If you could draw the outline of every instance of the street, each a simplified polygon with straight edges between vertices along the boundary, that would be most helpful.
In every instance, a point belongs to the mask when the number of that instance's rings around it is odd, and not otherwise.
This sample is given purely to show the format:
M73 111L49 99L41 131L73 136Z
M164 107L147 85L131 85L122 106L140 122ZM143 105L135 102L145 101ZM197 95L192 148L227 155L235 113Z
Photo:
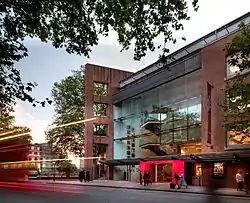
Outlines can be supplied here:
M187 194L166 192L147 191L119 189L90 187L86 186L74 186L54 185L40 184L18 183L0 183L0 202L13 203L70 203L68 202L77 203L129 203L180 203L184 202L197 203L202 203L208 201L208 196L204 195ZM225 197L219 197L221 203L233 203L236 201L239 203L244 203L249 202L249 198ZM213 201L214 203L216 202L210 199L209 202Z

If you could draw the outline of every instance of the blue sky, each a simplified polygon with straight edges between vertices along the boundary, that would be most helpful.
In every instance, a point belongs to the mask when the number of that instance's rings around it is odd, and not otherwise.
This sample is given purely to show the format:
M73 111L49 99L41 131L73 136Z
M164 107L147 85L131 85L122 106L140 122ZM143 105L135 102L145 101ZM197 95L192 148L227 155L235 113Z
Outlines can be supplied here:
M110 37L106 38L101 38L98 46L94 47L90 59L88 59L82 56L70 55L63 50L58 50L52 47L50 43L42 43L37 39L27 39L25 42L29 50L29 57L28 57L17 64L15 66L21 70L23 81L34 81L38 83L38 87L32 93L36 98L41 100L50 96L51 89L54 83L70 75L71 70L78 69L83 65L88 62L100 65L112 67L132 71L136 71L156 61L159 54L159 52L150 53L143 59L139 62L133 61L133 54L131 50L120 53L120 47L117 42L115 33L111 33ZM180 40L176 45L169 45L170 49L173 51L183 46L212 31L238 17L248 12L250 7L250 0L240 0L236 1L230 0L200 0L200 10L196 13L191 12L191 20L185 24L185 30L181 33L175 33L178 38L182 37L183 35L187 38L186 42ZM35 142L45 142L44 131L49 123L51 123L53 115L53 106L43 108L39 107L34 108L30 104L18 102L15 113L16 119L16 124L29 126L32 130L32 135ZM163 40L159 37L155 42L159 43Z

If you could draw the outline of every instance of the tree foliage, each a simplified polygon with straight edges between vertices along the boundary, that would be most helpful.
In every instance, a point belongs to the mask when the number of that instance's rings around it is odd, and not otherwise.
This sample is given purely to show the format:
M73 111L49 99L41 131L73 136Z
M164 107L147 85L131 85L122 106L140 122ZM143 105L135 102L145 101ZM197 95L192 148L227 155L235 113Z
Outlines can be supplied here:
M56 162L56 167L59 173L63 174L68 178L69 178L71 174L75 174L77 171L77 169L76 165L71 163L71 161L65 160L64 161L60 161Z
M243 23L239 25L240 30L235 36L230 43L226 45L226 51L228 58L228 64L232 67L236 67L238 71L235 76L235 77L227 81L226 96L225 114L226 126L229 129L239 130L241 131L249 127L250 121L249 123L250 113L250 89L249 76L248 72L250 69L250 26Z
M1 156L1 161L15 161L13 160L19 161L23 161L27 159L27 152L28 154L30 143L31 145L32 138L30 134L30 130L28 127L20 126L15 126L13 125L14 119L14 117L5 115L6 116L0 116L0 145L2 157ZM23 144L15 148L7 148L12 145L16 145L19 144ZM8 153L8 154L7 158L4 153ZM15 137L17 136L16 135L22 135L20 136Z
M14 121L14 117L8 114L3 114L5 115L0 115L0 130L3 130L10 127Z
M134 59L139 60L146 55L147 50L153 51L158 48L162 49L163 54L169 51L166 45L169 42L177 42L172 32L183 29L182 21L189 20L187 0L150 1L146 0L137 1L127 0L97 0L95 1L87 0L5 0L0 2L0 88L0 110L10 109L17 99L30 102L35 106L38 102L30 95L30 91L37 85L30 82L26 84L22 82L19 71L15 69L14 64L24 58L28 56L28 50L23 43L25 37L38 38L43 42L51 42L55 48L65 48L68 53L75 53L80 55L89 56L92 47L98 44L100 35L107 37L110 31L114 31L118 34L118 39L123 51L134 46ZM153 41L160 35L165 36L161 47L156 46ZM198 9L198 0L192 0L194 10ZM40 104L45 105L45 100Z
M84 118L84 77L81 71L73 71L71 76L69 76L59 82L55 83L52 89L52 98L55 109L55 114L52 126L59 126L73 122L83 120ZM84 150L84 123L79 123L81 124L77 124L64 127L52 128L46 132L47 139L53 146L53 151L61 154L69 152L82 157Z

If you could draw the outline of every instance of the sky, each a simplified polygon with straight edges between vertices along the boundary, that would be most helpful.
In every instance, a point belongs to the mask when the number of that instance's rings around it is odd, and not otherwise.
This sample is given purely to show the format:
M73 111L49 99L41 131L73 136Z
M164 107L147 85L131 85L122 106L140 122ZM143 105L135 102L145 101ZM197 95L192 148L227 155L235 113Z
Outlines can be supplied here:
M70 75L72 70L80 69L80 66L89 63L91 63L116 68L135 72L149 65L157 60L160 52L158 51L148 53L146 57L139 62L133 60L133 51L120 52L121 47L117 42L116 33L111 33L109 37L100 39L98 46L94 47L89 59L83 56L72 55L68 54L62 49L56 49L49 43L42 43L37 39L26 39L25 44L29 50L29 56L16 64L16 67L21 70L23 81L35 81L39 85L32 93L38 100L42 100L50 96L52 87L54 83ZM175 33L175 36L179 39L183 36L185 36L187 40L186 41L178 40L178 41L175 45L169 44L170 51L174 51L182 47L233 20L248 12L250 7L250 0L199 0L200 8L198 12L190 12L191 20L184 23L184 31ZM52 121L54 112L53 111L53 106L43 107L32 107L29 103L18 102L15 108L15 125L22 125L30 127L32 131L33 141L37 143L45 142L45 137L44 132ZM155 41L159 43L163 40L159 38Z

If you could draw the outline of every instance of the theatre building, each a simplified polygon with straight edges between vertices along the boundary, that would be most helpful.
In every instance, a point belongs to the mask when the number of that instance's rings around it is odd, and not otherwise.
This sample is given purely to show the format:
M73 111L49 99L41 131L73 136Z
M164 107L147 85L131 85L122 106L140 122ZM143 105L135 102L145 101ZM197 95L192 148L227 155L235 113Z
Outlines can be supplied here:
M221 187L235 187L235 175L238 170L246 171L249 163L245 162L250 153L248 152L250 140L248 129L240 133L232 130L228 133L223 125L224 113L219 101L226 95L224 89L226 83L233 78L238 70L237 67L230 67L227 63L226 54L224 50L225 46L239 30L238 26L241 21L250 22L250 13L247 14L231 22L173 53L169 57L167 64L159 61L133 74L128 72L129 76L117 83L118 87L113 93L112 100L113 107L112 112L113 123L109 130L113 139L112 150L112 158L107 158L105 163L112 172L114 180L126 180L139 181L139 171L150 170L153 182L171 182L174 172L184 175L188 185L208 185L211 179L216 180Z

